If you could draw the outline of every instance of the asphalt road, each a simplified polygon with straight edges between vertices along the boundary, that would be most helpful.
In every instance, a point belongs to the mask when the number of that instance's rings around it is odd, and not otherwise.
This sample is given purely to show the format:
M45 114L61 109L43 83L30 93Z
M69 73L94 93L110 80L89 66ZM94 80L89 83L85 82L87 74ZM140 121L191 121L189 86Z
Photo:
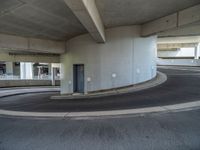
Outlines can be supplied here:
M145 116L135 117L128 117L103 119L89 120L43 120L8 118L0 118L0 150L200 150L200 110L192 110L194 111L160 114L150 114Z
M200 150L200 109L181 112L172 112L148 114L139 116L119 116L116 118L103 118L83 120L67 119L56 119L16 118L0 117L0 150ZM194 72L171 70L161 70L169 75L169 80L164 84L158 87L132 94L132 101L136 101L137 107L151 105L150 102L158 103L151 100L153 98L161 99L159 104L169 103L169 99L162 99L170 94L172 99L170 103L183 101L185 95L186 96L185 100L190 101L195 100L199 95L198 73ZM45 105L46 101L52 105L52 101L48 100L49 94L46 94L14 96L14 97L1 99L1 107L6 104L10 103L14 106L12 107L17 106L15 109L19 109L23 108L25 110L32 108L31 110L40 110L46 107ZM145 99L151 101L141 105L139 105L135 97L135 96L141 100ZM151 93L152 90L154 93L150 95L145 95ZM33 103L34 107L30 107L31 103ZM87 107L81 107L84 111ZM56 105L56 109L59 109L58 105ZM43 103L41 105L37 104L41 102ZM48 110L52 107L49 107L45 110ZM184 96L180 96L182 92ZM69 102L61 102L65 104ZM156 94L156 89L159 90ZM123 96L128 98L128 95ZM195 98L190 100L190 97ZM61 109L65 108L60 106Z
M171 69L158 69L160 71L167 74L168 78L167 82L159 86L149 89L141 91L134 93L124 94L113 96L108 96L100 98L81 99L71 100L51 100L50 97L51 95L55 95L58 93L47 93L27 94L21 95L2 98L0 100L0 109L14 110L19 111L27 111L50 112L68 112L85 111L108 110L127 109L145 107L166 105L175 104L200 100L200 68L191 68L188 70L176 70L176 67ZM178 69L185 69L182 67Z

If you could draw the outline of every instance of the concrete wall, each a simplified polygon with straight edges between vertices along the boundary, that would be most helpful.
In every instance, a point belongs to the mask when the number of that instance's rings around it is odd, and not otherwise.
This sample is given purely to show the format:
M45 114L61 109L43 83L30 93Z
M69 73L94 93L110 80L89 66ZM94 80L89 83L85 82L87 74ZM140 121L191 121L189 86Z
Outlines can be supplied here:
M173 52L172 50L168 51L166 50L158 51L158 57L164 58L165 57L194 57L195 55L195 48L182 48L176 51L174 50Z
M19 87L34 86L50 86L52 85L52 81L50 80L0 80L0 88L9 87ZM56 85L60 85L60 81L58 79L56 82Z
M174 66L172 65L177 66L200 66L200 60L190 59L158 59L157 62L158 65L165 65Z
M73 64L85 64L85 91L93 91L112 88L125 86L142 82L149 80L156 76L156 52L157 48L156 41L158 37L154 36L143 38L140 37L141 30L140 26L129 26L123 27L114 28L106 30L106 38L107 40L105 44L99 44L94 41L88 34L84 35L74 38L67 42L67 52L61 56L61 93L73 93ZM91 80L90 82L86 82L89 77ZM116 75L116 78L111 77Z

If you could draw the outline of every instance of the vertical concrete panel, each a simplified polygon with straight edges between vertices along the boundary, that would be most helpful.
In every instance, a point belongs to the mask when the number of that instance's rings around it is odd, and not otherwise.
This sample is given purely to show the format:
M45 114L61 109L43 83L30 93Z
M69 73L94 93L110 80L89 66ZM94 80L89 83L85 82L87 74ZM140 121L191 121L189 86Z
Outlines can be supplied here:
M157 48L156 41L157 37L155 36L150 36L152 37L140 38L135 38L134 41L134 67L133 72L134 70L133 77L133 83L135 84L149 80L156 76L156 59L157 53L156 55Z
M105 89L109 87L113 88L132 84L131 74L132 54L131 56L132 49L132 45L133 35L137 34L134 32L132 28L128 27L123 27L125 28L119 28L111 29L107 31L107 41L104 47L101 51L101 57L102 55L101 62L101 74L102 78L101 87L103 89ZM116 75L116 77L112 77L112 75Z
M13 66L13 62L6 62L6 74L9 75L13 75L13 68L14 70Z
M20 65L20 78L23 79L33 79L33 64L31 63L25 63L21 62Z

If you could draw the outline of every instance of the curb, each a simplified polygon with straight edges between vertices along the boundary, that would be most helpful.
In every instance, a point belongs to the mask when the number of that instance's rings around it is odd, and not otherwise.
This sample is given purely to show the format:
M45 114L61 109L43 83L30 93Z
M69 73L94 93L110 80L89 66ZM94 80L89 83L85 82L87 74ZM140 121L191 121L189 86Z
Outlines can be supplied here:
M54 100L69 100L80 99L97 98L108 96L117 95L123 94L136 92L147 89L152 88L161 84L167 81L167 75L161 72L157 71L157 76L153 79L137 85L132 85L134 86L122 89L119 89L111 90L107 92L98 93L94 94L78 95L63 95L51 96L51 99Z
M21 90L17 89L18 90L20 90L16 92L15 93L16 89L14 90L10 89L12 90L4 90L0 92L0 98L8 97L13 96L27 94L42 93L55 92L59 92L59 89L57 88L42 88L38 89L19 89Z
M111 117L125 115L134 115L138 116L139 115L143 115L151 113L155 113L172 112L186 111L196 109L200 109L200 101L194 101L196 102L191 102L179 104L162 106L150 107L146 108L130 109L121 110L103 111L83 112L51 112L47 113L39 112L28 112L14 111L4 110L0 110L0 116L23 117L42 118L52 118L71 119L87 119L99 117Z

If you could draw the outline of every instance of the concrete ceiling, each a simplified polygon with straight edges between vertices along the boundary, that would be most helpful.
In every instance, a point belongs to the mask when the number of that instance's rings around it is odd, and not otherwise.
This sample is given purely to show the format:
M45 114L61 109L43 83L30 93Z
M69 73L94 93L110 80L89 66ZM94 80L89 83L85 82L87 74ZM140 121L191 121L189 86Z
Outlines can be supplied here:
M0 0L0 33L30 37L49 39L58 40L66 40L78 35L82 34L87 32L87 31L64 2L64 0ZM175 12L192 6L200 3L200 0L96 0L96 3L104 24L106 28L118 26L127 25L142 24L155 19L171 14Z
M200 0L96 0L97 6L99 10L103 21L106 28L110 27L126 25L138 24L142 24L159 18L163 17L178 11L195 5L200 3Z
M65 40L77 35L88 32L85 29L64 2L63 0L0 0L0 33L1 33L31 37L50 39L59 40Z

